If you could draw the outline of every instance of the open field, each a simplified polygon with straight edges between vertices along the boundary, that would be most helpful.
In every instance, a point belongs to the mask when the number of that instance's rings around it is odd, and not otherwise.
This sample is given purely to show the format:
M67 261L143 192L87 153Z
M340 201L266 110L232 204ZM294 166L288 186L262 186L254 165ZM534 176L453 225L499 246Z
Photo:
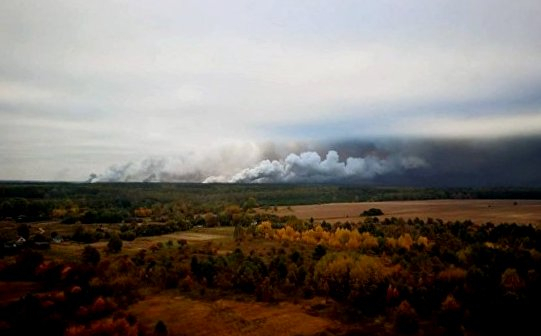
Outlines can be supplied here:
M152 296L135 304L130 308L130 312L137 316L147 331L152 329L158 320L162 320L174 334L199 336L214 335L311 335L326 329L338 327L338 323L329 319L310 315L305 311L306 305L284 302L277 304L269 304L222 299L215 301L208 301L194 300L169 293L164 293L159 295Z
M303 205L287 207L278 207L277 215L294 215L302 219L314 218L314 220L331 222L359 220L360 213L371 208L379 208L386 214L381 217L401 217L405 219L417 217L423 219L430 218L439 218L445 221L458 221L470 220L478 224L490 222L497 224L502 223L511 223L541 225L541 200L427 200L423 201L398 201L376 202L344 203L337 203L310 205Z
M184 239L190 244L199 244L210 241L217 243L224 242L232 242L233 227L224 227L222 228L208 228L194 229L190 231L177 232L163 235L148 237L139 237L132 241L123 241L122 254L132 255L143 249L149 250L154 245L161 243L165 246L168 241L172 241L177 247L177 241ZM51 249L42 252L51 259L67 261L74 261L79 258L84 248L88 244L66 241L59 244L52 244ZM107 247L107 241L101 241L89 244L95 247L100 251L105 251ZM58 223L56 226L63 225Z

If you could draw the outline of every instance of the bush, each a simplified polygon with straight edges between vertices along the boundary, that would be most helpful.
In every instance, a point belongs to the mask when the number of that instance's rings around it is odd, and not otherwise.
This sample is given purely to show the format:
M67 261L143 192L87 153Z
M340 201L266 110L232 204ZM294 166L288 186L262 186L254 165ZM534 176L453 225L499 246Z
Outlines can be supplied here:
M371 208L368 210L366 210L362 212L360 216L364 217L373 216L380 216L384 214L382 210L377 208Z
M120 238L123 240L129 241L133 241L136 237L136 233L135 232L130 230L130 231L121 232L120 234Z

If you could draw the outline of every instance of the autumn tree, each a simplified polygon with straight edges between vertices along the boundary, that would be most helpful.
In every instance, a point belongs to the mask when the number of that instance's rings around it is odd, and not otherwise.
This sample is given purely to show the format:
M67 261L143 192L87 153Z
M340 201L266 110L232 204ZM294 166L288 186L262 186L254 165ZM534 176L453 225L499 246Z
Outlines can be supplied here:
M112 235L108 242L107 247L108 251L111 253L118 253L121 251L123 243L122 242L122 241L118 235Z
M83 263L85 263L93 265L97 265L99 262L101 257L99 251L94 247L90 245L86 245L82 253L82 259Z
M417 314L413 308L406 299L400 303L400 304L396 310L395 314L395 318L394 325L396 330L402 333L410 334L414 333L418 330L419 326L418 318Z
M154 334L152 335L159 336L166 336L168 335L168 331L166 326L164 322L161 320L159 320L156 324L154 330Z

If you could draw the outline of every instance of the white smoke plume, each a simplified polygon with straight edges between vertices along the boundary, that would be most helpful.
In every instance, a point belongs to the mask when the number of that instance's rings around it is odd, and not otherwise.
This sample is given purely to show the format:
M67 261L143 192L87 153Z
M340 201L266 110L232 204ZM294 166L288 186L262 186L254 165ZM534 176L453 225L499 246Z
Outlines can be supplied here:
M204 151L188 151L181 155L155 156L140 160L134 160L120 165L116 164L109 167L99 174L91 173L87 181L88 182L201 182L211 175L224 174L233 174L244 167L251 166L262 159L261 148L251 143L242 143L225 146L208 148Z
M385 157L379 157L375 155L367 155L363 157L348 157L345 161L341 161L336 151L330 150L323 161L318 153L312 151L304 152L299 155L291 153L283 160L263 160L251 168L247 168L231 176L220 175L207 177L203 182L208 183L282 183L329 182L350 179L367 180L379 175L406 170L426 167L427 163L422 158L411 156L390 155Z

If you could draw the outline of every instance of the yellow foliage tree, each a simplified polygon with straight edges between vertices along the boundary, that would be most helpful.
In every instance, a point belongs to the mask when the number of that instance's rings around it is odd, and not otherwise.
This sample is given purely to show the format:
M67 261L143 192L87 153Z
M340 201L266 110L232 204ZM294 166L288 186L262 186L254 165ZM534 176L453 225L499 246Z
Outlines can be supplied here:
M410 234L409 233L405 233L398 238L398 246L407 249L408 251L413 243L413 240Z
M429 243L428 238L423 236L419 236L417 240L417 244L422 246L424 247L428 247Z
M261 235L267 239L272 239L274 235L273 233L272 224L270 221L263 221L257 226L256 231L257 233Z
M148 217L152 216L152 209L141 207L134 210L134 213L136 217Z

